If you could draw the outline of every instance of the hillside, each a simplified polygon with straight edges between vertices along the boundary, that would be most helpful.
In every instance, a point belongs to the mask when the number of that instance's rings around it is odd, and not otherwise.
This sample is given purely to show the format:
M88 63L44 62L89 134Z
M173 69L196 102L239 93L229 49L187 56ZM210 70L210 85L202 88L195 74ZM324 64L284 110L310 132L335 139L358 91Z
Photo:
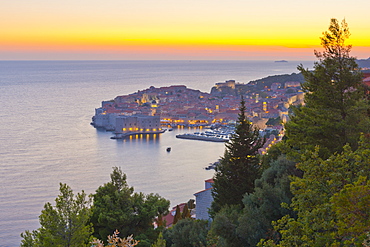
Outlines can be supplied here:
M357 63L360 67L365 68L370 68L370 57L367 59L363 59L357 60Z
M270 86L274 83L281 83L282 85L287 82L304 82L304 79L302 74L300 73L294 73L290 74L287 74L270 76L260 79L252 81L251 80L248 84L252 85L256 85L257 89L261 90L262 89L267 86L268 87L272 87Z

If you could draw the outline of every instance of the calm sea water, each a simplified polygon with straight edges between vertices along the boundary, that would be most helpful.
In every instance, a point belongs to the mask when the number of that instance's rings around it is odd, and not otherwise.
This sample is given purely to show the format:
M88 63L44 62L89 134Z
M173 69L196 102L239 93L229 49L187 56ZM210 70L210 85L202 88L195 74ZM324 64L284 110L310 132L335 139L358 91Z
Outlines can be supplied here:
M150 138L119 140L110 140L111 133L96 130L90 124L95 108L99 107L102 100L109 100L118 95L128 94L153 86L185 85L191 88L209 92L214 83L232 79L243 83L270 75L291 73L296 72L297 65L302 63L307 67L312 67L312 62L300 62L276 63L268 61L81 61L0 61L0 232L1 246L19 246L21 232L39 228L38 217L46 202L52 202L59 193L59 182L66 183L76 192L84 191L92 194L97 188L110 180L109 174L114 166L119 166L127 175L129 185L134 187L136 192L157 193L170 200L172 206L193 198L194 193L204 188L204 180L213 177L213 171L208 171L203 168L218 159L224 153L224 144L176 139L175 134L193 130L177 130ZM172 147L172 152L166 152L166 147Z

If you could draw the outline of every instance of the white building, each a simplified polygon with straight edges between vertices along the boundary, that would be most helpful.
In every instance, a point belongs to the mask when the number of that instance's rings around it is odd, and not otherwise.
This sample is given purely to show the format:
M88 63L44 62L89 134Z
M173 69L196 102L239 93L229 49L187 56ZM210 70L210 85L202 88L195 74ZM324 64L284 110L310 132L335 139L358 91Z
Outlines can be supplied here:
M213 183L214 183L213 179L207 179L209 180L205 180L205 190L200 191L194 194L196 198L196 219L209 220L210 220L210 216L208 212L210 208L213 201L212 193Z

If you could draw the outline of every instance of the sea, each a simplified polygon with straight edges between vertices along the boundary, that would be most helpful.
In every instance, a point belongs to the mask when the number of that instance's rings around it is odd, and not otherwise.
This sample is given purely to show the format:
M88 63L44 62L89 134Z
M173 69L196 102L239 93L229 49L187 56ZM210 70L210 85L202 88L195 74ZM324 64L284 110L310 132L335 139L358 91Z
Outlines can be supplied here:
M272 75L298 73L297 65L302 64L307 68L312 68L313 61L291 61L285 62L263 61L0 61L0 241L0 246L19 246L21 239L20 234L26 230L36 230L39 226L38 218L45 203L50 202L55 206L55 199L59 193L59 183L67 183L76 194L84 190L88 195L109 181L112 167L119 167L127 176L128 184L134 187L135 192L156 193L171 201L171 207L194 198L193 194L204 189L204 180L212 178L214 171L203 169L217 160L224 154L224 143L218 143L190 140L176 139L176 134L196 131L192 129L184 128L148 137L111 140L112 133L96 129L90 125L95 108L101 107L101 101L113 99L117 96L133 93L153 86L158 87L174 85L185 85L189 88L209 92L214 84L228 80L244 83ZM166 151L167 147L171 147L171 152Z

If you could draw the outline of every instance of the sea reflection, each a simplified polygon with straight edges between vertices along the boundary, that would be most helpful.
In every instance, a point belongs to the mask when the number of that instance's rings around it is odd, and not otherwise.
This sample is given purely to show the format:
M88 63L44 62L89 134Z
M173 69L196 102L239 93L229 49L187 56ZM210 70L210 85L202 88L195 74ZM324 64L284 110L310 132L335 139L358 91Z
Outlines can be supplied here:
M132 143L136 142L141 143L145 143L154 144L159 143L160 139L160 134L135 134L137 135L133 135L127 136L121 139L115 139L115 140L118 144L121 143Z

